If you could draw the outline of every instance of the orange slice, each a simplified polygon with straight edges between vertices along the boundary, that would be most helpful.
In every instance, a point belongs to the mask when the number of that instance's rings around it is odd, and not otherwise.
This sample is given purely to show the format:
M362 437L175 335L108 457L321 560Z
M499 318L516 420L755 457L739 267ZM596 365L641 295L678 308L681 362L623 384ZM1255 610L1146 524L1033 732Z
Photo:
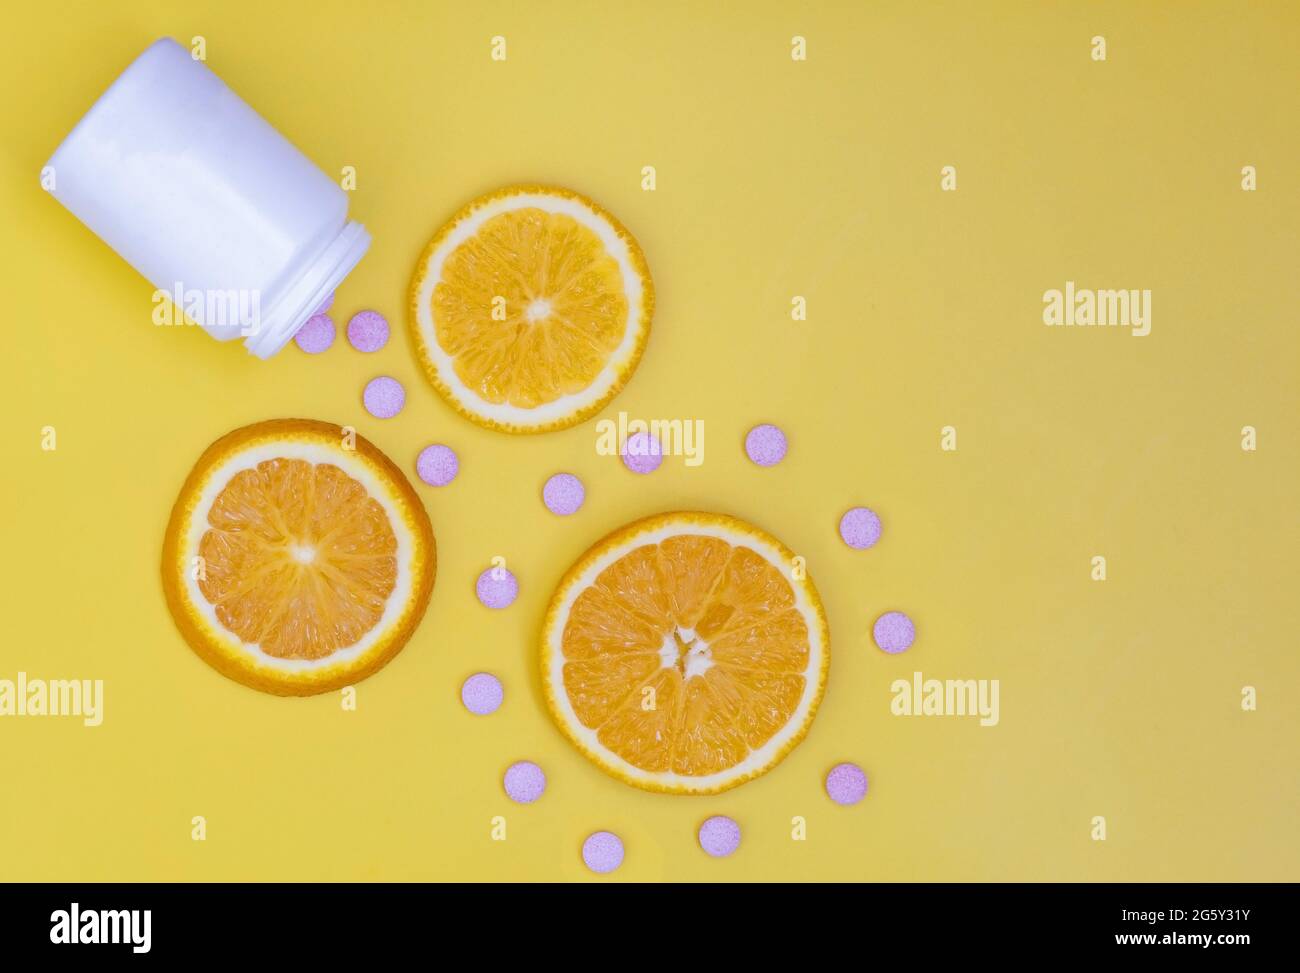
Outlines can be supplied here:
M425 510L405 477L377 448L350 430L314 420L270 420L233 431L212 444L197 461L174 506L164 543L161 574L168 606L183 636L198 655L230 679L279 695L306 695L333 690L359 681L389 662L407 641L426 609L435 576L435 541Z
M817 590L787 547L758 528L726 515L678 512L654 516L622 528L593 546L567 573L553 596L541 636L543 690L554 718L567 737L602 769L639 788L678 793L712 793L730 788L769 771L804 738L822 695L829 666L829 630Z
M481 197L468 204L435 235L418 262L411 286L411 327L418 355L434 386L458 413L489 428L518 433L538 432L571 426L598 412L621 389L637 366L648 337L653 307L653 284L641 249L626 228L596 204L571 190L540 186L511 186Z

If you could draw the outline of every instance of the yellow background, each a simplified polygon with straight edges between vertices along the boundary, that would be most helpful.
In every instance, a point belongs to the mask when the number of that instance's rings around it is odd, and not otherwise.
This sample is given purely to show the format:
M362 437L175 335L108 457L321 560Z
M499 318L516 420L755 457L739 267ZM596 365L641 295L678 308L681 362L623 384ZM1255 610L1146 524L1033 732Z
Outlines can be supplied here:
M315 3L27 4L8 13L0 60L4 292L2 677L103 678L105 722L0 717L0 877L8 879L582 880L581 838L603 827L626 839L625 880L1300 879L1297 446L1298 6L1279 3L734 3ZM534 645L545 604L563 569L610 528L670 508L718 509L756 521L805 556L829 611L834 652L827 697L807 740L770 775L716 798L646 795L604 776L559 737L540 699ZM356 166L352 211L376 242L337 296L335 320L372 306L394 322L394 340L373 357L339 343L316 359L291 347L267 363L188 328L154 328L150 287L38 187L38 171L68 129L137 52L159 35L206 37L209 66L329 173ZM157 565L166 515L187 470L206 444L233 426L283 415L354 424L409 472L422 445L445 441L461 454L461 477L444 490L419 486L437 532L441 568L427 619L394 664L359 686L357 713L342 712L338 695L294 701L257 694L210 671L177 636L162 600ZM650 346L632 383L601 415L704 419L706 462L638 478L595 450L595 420L558 434L509 438L458 419L418 373L404 321L405 287L422 244L468 198L518 180L567 184L602 202L640 238L659 296ZM1001 723L891 716L889 682L919 669L928 677L1000 679ZM1041 294L1065 284L1153 290L1152 333L1044 327ZM510 610L489 613L473 597L473 578L499 553L519 576L523 594ZM780 422L792 441L785 463L762 471L743 457L743 433L756 421ZM893 607L913 615L920 635L911 652L889 658L870 644L870 621ZM471 718L457 699L461 680L481 668L501 675L507 703L491 718ZM539 501L545 477L565 469L585 479L589 501L577 517L554 518ZM524 757L544 766L550 786L539 804L515 807L500 790L503 768ZM745 835L737 855L715 862L697 848L695 827L711 813L734 815ZM885 537L873 551L849 551L835 533L839 515L857 503L880 512ZM362 412L360 388L381 372L408 384L406 411L386 422ZM831 805L821 780L842 759L867 769L872 793L856 808ZM941 166L957 166L958 192L939 191ZM1241 166L1258 167L1259 191L1241 191ZM939 450L942 426L958 428L958 452ZM491 36L507 37L508 62L489 59ZM1108 558L1109 580L1090 581L1090 558ZM508 818L508 841L489 840L492 816ZM791 296L807 296L808 321L791 321ZM1258 687L1259 711L1241 711L1244 685ZM191 816L207 817L208 840L191 841ZM1246 424L1258 427L1258 452L1239 448ZM794 34L807 37L808 61L790 60ZM57 427L57 452L39 449L44 425ZM1090 840L1092 816L1106 816L1108 840ZM807 841L790 840L793 815L807 818ZM657 191L640 190L644 165L657 167ZM1089 57L1096 34L1107 38L1108 60Z

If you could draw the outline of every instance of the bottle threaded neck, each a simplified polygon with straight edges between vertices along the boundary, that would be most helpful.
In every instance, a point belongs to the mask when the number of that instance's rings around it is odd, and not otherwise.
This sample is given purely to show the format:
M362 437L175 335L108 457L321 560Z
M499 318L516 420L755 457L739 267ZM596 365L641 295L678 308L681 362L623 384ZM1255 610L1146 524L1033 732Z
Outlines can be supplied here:
M274 305L262 317L243 343L250 353L263 359L273 356L291 340L361 259L370 245L371 237L360 223L349 220L338 234L287 288Z

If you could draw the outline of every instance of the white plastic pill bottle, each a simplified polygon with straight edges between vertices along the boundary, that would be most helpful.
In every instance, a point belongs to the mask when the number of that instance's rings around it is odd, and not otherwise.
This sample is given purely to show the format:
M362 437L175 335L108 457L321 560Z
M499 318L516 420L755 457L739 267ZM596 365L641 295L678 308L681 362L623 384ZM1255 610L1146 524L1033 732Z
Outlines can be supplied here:
M187 49L165 37L146 49L98 100L57 149L42 173L42 182L55 198L162 292L172 296L182 311L220 341L243 337L250 352L265 359L285 346L364 255L371 239L363 226L347 219L348 194L243 101Z

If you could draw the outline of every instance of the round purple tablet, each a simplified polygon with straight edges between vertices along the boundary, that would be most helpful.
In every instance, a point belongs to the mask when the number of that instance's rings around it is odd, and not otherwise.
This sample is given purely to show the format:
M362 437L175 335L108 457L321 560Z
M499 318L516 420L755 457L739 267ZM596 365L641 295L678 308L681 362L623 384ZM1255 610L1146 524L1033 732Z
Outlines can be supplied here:
M850 547L856 549L866 549L875 545L880 538L882 530L879 517L867 507L855 507L846 512L842 517L839 524L839 532L844 542Z
M311 354L318 354L327 350L334 342L336 335L336 329L333 321L327 314L317 311L294 336L294 341L302 351Z
M911 619L904 613L897 611L892 611L881 615L876 621L873 628L873 637L879 648L888 653L895 654L905 651L913 644L915 637L915 626Z
M731 818L724 816L715 816L706 820L700 827L698 834L699 843L705 852L714 857L727 857L737 850L741 837L739 825Z
M335 297L335 293L332 290L320 306L316 310L315 314L321 314L329 310L333 305Z
M482 572L476 581L476 594L482 604L491 609L504 609L514 602L518 595L519 587L516 577L505 567L490 567Z
M517 803L525 804L532 803L539 799L545 791L546 783L545 774L538 765L529 761L520 761L510 766L504 774L503 785L507 796Z
M376 418L387 419L395 416L404 408L405 390L401 383L389 376L380 376L371 380L365 387L363 394L363 403L367 411Z
M420 479L427 484L441 487L449 484L457 477L459 466L457 454L450 448L441 444L435 444L426 447L418 454L416 466L417 472Z
M496 711L503 703L503 687L499 679L490 673L479 672L469 677L461 686L461 698L464 705L474 715L487 715Z
M769 467L777 464L785 457L788 446L785 434L779 427L771 424L762 424L754 427L748 432L745 441L745 451L750 460L761 467Z
M623 464L634 473L647 474L657 469L662 463L662 448L657 438L646 432L636 432L627 438L621 452Z
M598 831L588 836L583 844L582 851L583 861L590 870L599 874L611 873L622 864L624 857L624 844L617 835L606 831Z
M354 315L349 321L346 331L349 343L358 351L369 353L377 351L384 347L389 338L389 325L384 316L373 310L363 310Z
M868 789L867 777L863 770L855 764L846 762L835 766L827 776L825 785L828 794L835 803L846 806L858 803L865 797Z
M585 500L585 488L581 481L574 475L567 473L558 473L547 479L542 492L545 506L553 513L562 516L568 516L580 509Z

